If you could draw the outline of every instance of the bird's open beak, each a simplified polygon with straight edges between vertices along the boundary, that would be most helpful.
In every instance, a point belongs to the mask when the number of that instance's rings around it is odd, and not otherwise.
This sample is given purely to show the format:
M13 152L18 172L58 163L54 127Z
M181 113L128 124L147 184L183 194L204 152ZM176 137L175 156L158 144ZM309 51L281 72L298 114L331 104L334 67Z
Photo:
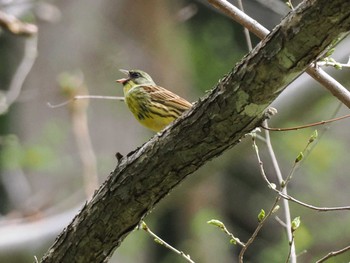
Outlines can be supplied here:
M116 80L116 82L123 84L130 79L128 78L124 78ZM127 70L122 69L118 70L120 71L128 76L129 76L129 71Z

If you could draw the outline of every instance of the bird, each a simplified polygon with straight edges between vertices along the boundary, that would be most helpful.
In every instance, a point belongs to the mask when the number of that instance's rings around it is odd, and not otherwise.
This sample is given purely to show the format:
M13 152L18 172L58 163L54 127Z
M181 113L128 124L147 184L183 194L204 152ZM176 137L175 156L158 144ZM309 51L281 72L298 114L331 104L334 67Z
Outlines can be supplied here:
M141 70L131 70L119 69L123 73L128 77L116 80L116 82L123 84L124 99L129 109L140 124L153 131L158 132L162 130L185 112L192 107L192 103L191 103L172 92L164 88L157 85L153 80L149 74Z

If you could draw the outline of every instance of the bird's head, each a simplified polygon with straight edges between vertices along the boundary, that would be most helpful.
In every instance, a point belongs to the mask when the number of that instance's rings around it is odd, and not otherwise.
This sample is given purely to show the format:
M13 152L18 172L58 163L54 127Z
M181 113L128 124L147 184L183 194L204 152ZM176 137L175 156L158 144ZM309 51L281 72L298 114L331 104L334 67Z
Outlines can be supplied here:
M115 81L124 85L124 86L128 85L129 86L130 85L131 87L137 85L156 85L150 76L150 75L143 71L139 70L128 70L120 69L121 72L127 75L127 77L125 78L119 79Z

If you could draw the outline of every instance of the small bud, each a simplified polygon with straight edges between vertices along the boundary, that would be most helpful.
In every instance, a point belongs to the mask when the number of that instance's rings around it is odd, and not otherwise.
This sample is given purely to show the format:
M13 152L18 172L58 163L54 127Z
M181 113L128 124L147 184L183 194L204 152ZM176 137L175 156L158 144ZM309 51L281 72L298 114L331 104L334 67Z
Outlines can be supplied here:
M271 189L276 189L276 184L272 183L270 183L269 186Z
M291 229L292 227L292 232L296 231L299 227L301 223L300 218L300 216L299 216L295 218L294 218L292 222Z
M329 57L330 56L334 53L335 49L336 48L332 48L330 49L326 52L325 57Z
M284 188L285 186L286 185L284 180L282 180L281 183L281 187Z
M310 143L314 142L317 138L318 136L318 132L319 131L315 130L314 131L310 137L309 142Z
M342 65L340 63L336 62L335 61L334 68L340 70L342 69Z
M300 162L303 158L303 154L304 153L300 152L297 157L295 161L295 163L296 163Z
M222 229L226 228L225 227L224 224L220 221L215 219L211 219L213 220L207 221L207 223L218 227Z
M155 243L162 245L164 244L162 241L157 238L154 239Z
M238 244L237 243L237 240L235 239L230 239L230 243L234 245Z
M261 222L265 217L265 212L262 208L258 216L258 222Z
M280 206L278 205L277 205L273 208L272 213L272 214L277 212L279 210Z
M289 1L287 1L286 4L290 9L293 9L293 7Z
M334 63L336 63L335 59L334 59L330 57L329 58L329 62Z
M148 228L145 222L143 221L142 221L140 226L142 227L140 228L146 231L148 230Z

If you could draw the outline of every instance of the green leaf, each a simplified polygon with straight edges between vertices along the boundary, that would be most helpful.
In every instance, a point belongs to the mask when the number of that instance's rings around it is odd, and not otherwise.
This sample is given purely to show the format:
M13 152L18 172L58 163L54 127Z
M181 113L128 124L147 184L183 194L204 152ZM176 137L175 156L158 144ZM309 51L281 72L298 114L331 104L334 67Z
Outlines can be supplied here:
M258 222L261 222L265 217L265 212L262 208L258 216Z

